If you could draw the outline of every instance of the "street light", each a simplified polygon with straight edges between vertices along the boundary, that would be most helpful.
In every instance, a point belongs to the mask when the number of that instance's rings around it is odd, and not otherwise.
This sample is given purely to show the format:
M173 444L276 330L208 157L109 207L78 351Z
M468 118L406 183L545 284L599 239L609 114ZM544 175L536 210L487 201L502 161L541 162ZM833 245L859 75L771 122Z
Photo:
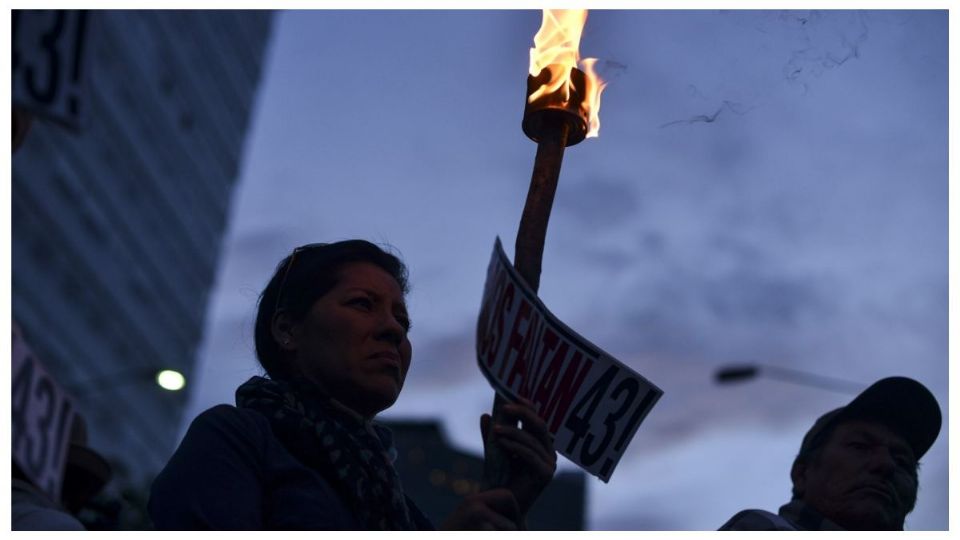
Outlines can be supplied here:
M721 384L727 384L743 382L761 376L765 376L772 379L848 394L856 395L864 388L863 384L843 379L825 376L798 370L776 366L756 364L741 364L720 367L715 374L715 381Z
M156 375L156 383L162 388L169 391L178 391L184 388L185 384L185 377L180 372L173 370L166 369L159 371Z
M63 385L74 397L83 397L97 391L98 387L108 384L114 388L146 383L149 379L164 390L170 392L180 392L186 385L186 380L184 375L178 371L170 369L133 368L135 369L124 370L88 380L68 383Z

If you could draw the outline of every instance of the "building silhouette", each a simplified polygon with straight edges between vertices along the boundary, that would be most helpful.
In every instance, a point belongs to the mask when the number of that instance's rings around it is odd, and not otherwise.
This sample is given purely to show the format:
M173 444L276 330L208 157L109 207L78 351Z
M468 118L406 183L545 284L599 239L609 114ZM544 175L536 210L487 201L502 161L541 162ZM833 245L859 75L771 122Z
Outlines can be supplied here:
M484 460L479 456L454 448L447 442L437 421L391 420L380 421L392 430L398 453L396 467L405 491L438 527L467 494L478 491ZM557 472L557 474L528 513L527 523L529 530L585 530L586 483L584 472Z
M151 381L158 368L178 369L190 380L238 171L271 30L272 14L267 11L90 11L86 35L85 84L80 99L85 109L84 121L77 131L37 119L12 161L12 313L37 356L75 400L75 406L88 422L90 445L114 464L115 481L144 490L174 449L187 394L165 392Z

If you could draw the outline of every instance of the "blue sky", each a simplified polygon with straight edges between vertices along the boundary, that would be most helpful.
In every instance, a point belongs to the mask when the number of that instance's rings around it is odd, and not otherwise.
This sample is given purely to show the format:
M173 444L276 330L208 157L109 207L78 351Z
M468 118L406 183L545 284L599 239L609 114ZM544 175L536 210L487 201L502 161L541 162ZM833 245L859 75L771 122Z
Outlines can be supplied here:
M641 426L609 484L589 480L589 525L595 529L714 529L743 507L775 509L789 498L789 467L804 432L821 413L849 401L850 396L766 379L719 387L710 378L717 365L758 361L865 383L893 374L915 377L934 391L944 411L944 429L922 465L919 503L907 522L908 529L947 528L948 383L947 12L590 11L581 53L599 58L599 72L610 81L602 100L600 137L567 149L546 243L539 297L568 325L661 387L666 394ZM510 256L537 147L520 130L529 48L540 21L540 11L346 11L279 13L244 156L187 418L218 402L232 402L234 388L259 371L253 355L252 329L257 295L278 261L298 244L358 237L394 245L411 268L414 360L404 393L386 417L440 417L454 444L479 451L478 416L489 409L493 394L475 364L473 336L485 272L496 235L500 235Z

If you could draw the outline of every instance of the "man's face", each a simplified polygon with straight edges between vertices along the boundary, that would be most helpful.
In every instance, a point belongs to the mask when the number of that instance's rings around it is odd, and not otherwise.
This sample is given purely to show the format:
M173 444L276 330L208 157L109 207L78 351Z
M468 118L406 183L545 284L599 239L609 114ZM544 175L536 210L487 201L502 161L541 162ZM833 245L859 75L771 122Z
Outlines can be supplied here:
M905 516L913 507L917 493L916 460L911 449L901 437L879 423L852 419L838 425L820 451L807 463L798 465L792 472L793 481L803 501L840 526L850 530L902 530Z

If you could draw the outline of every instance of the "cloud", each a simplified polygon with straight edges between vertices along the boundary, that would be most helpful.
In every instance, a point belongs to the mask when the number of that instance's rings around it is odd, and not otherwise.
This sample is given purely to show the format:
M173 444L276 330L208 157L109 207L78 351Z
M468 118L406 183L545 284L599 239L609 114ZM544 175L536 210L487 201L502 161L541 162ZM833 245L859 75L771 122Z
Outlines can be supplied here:
M764 346L774 349L793 340L799 326L829 324L837 308L833 304L833 282L827 278L785 269L786 264L772 257L768 248L762 244L716 236L702 243L704 252L682 252L657 241L656 245L663 255L660 259L648 260L621 294L616 317L603 323L614 327L604 334L618 335L625 349L656 354L705 356L744 353Z
M640 198L629 182L608 180L601 178L585 178L579 181L564 183L562 193L557 196L556 202L560 212L566 212L580 224L591 230L611 228L640 213L641 209Z
M825 300L810 279L792 279L786 276L768 275L748 269L743 270L707 280L702 284L701 295L705 306L718 322L764 326L777 326L789 329L797 323L800 317L808 314L816 316L824 314Z
M743 422L736 426L726 425L703 429L698 438L668 447L636 451L631 462L622 464L607 487L590 482L591 526L606 529L681 530L715 530L738 511L747 508L763 508L774 511L789 498L789 465L798 446L804 427L788 424L772 435L768 427L749 422Z
M859 58L861 53L861 47L869 36L866 17L863 12L831 12L827 15L817 10L807 13L783 13L780 18L797 44L790 57L783 68L784 77L791 83L802 85L806 92L811 78L818 78L826 71L838 68L849 60Z
M420 340L412 333L411 338L414 342L414 355L410 373L410 377L415 377L419 385L454 385L469 381L475 381L480 375L476 362L475 341L475 320L473 323L454 332Z

